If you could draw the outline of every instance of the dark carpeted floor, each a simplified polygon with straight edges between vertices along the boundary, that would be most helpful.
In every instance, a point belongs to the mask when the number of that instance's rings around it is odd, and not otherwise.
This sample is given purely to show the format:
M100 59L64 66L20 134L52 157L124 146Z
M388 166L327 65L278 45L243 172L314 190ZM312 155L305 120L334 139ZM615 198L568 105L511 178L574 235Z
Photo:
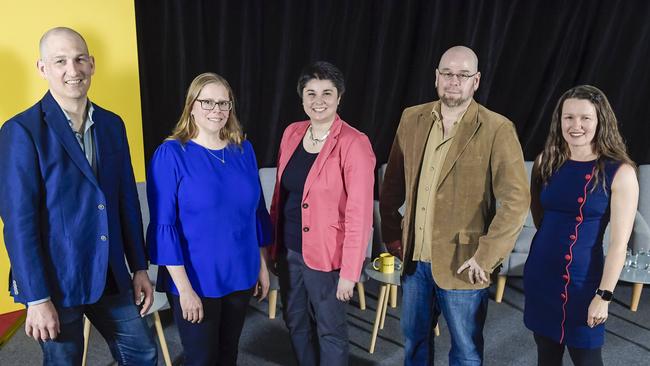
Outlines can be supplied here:
M485 365L536 365L535 345L531 334L524 326L522 321L523 299L521 278L509 278L503 303L499 304L491 301L485 330ZM614 300L610 306L610 317L607 323L607 336L603 354L605 365L650 365L650 290L645 289L638 312L630 312L629 307L631 286L619 282ZM400 308L389 309L384 330L380 331L375 351L372 355L367 352L375 314L377 286L372 280L366 284L368 309L364 311L359 310L356 296L349 306L348 313L351 349L350 366L377 365L401 365L403 361L403 341L399 326ZM278 308L278 317L274 320L267 319L267 302L251 302L240 344L239 365L294 365L288 334ZM17 365L24 366L41 365L42 359L38 344L28 339L23 331L19 331L0 351L0 366ZM113 365L108 348L98 332L92 331L87 365ZM180 340L168 310L161 312L166 337L174 365L180 365L182 360ZM441 320L441 336L436 338L435 365L448 365L447 356L450 346L449 336L445 323ZM564 364L571 365L567 354ZM164 364L160 355L160 365Z

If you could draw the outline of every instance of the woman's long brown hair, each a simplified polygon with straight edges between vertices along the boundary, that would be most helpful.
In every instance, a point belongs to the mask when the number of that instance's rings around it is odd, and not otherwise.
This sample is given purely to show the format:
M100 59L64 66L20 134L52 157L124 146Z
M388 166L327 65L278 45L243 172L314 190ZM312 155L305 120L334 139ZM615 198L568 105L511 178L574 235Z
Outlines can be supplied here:
M581 85L573 88L564 93L558 101L553 113L549 133L538 166L538 176L542 183L547 183L550 178L570 157L569 147L562 134L561 118L564 102L568 99L588 100L595 108L597 116L597 122L596 131L592 142L593 150L597 157L597 161L594 173L594 181L592 191L600 181L604 189L607 183L604 171L605 160L611 160L637 167L628 155L626 146L618 128L618 121L605 94L599 89L590 85Z

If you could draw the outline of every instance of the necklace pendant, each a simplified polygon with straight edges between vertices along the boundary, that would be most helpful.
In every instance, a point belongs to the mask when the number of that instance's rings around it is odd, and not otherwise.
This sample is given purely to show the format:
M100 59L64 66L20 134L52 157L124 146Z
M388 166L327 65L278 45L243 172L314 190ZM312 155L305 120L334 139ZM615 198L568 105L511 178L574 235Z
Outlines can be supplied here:
M222 156L221 158L214 154L208 149L205 147L201 145L209 155L213 156L215 158L223 164L225 164L225 148L221 150L222 154Z

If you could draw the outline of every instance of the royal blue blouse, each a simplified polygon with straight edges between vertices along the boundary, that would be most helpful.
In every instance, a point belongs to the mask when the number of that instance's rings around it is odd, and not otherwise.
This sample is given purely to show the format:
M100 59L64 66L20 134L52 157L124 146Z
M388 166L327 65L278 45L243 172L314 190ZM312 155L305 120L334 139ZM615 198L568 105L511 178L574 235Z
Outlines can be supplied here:
M156 151L149 167L147 191L150 214L150 223L147 230L147 243L151 262L161 266L158 274L157 289L178 295L178 291L164 265L183 265L194 290L199 296L216 298L253 287L257 279L260 266L259 247L269 244L271 240L271 226L261 189L255 155L251 144L245 140L240 147L231 145L221 150L210 150L191 141L184 145L174 139L163 143Z

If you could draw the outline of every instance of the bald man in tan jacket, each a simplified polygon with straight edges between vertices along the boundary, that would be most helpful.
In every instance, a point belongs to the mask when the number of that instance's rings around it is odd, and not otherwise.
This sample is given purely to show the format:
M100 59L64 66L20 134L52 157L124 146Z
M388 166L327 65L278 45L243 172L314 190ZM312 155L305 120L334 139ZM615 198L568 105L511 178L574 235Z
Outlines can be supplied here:
M483 358L483 328L487 311L489 276L511 252L528 210L530 198L521 148L512 122L474 101L473 96L479 85L478 58L471 49L457 45L444 53L436 70L436 86L440 100L408 108L403 113L390 154L380 197L380 206L383 238L389 251L404 259L402 284L403 298L401 325L405 338L405 365L433 365L433 328L441 311L447 322L452 338L449 365L481 365ZM405 202L407 207L403 217L397 210Z

